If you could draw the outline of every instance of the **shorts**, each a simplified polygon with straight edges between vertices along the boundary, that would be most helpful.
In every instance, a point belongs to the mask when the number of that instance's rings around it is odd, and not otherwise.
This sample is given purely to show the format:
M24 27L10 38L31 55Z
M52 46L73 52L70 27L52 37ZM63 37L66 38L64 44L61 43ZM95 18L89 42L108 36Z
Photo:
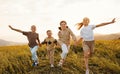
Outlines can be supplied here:
M90 52L94 52L94 41L83 41L82 45L83 47L84 52L85 51L90 50Z

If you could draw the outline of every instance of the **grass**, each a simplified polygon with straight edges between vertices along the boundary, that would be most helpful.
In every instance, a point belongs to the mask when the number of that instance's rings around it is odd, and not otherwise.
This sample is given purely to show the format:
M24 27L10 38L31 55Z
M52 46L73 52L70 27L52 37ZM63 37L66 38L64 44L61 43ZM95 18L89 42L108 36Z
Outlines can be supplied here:
M6 46L0 47L0 74L85 74L85 70L83 56L83 51L80 42L80 45L76 47L75 48L72 44L68 55L66 59L66 61L63 67L61 68L57 66L58 62L59 62L60 58L61 49L60 48L56 48L55 53L55 68L50 68L49 60L45 59L46 57L46 53L45 46L42 47L38 49L37 54L38 52L39 62L40 62L39 65L40 66L34 67L31 66L32 63L31 58L31 54L28 46L27 45L19 46ZM103 40L105 41L96 41L95 44L95 52L92 58L89 59L90 73L91 74L119 74L120 72L120 40L111 40L107 41Z

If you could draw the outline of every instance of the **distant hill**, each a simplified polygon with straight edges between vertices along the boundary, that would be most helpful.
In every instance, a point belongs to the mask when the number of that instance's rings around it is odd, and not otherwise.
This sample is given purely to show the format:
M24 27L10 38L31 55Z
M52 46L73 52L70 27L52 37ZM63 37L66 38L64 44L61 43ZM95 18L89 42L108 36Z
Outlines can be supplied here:
M116 40L120 39L120 33L117 33L113 34L95 34L94 36L96 41L97 40Z
M96 40L119 40L120 38L120 33L116 33L114 34L94 34L95 41ZM78 39L81 37L77 36L77 40Z
M16 42L8 41L1 39L0 40L0 46L4 46L17 45L22 45L26 43L22 43Z

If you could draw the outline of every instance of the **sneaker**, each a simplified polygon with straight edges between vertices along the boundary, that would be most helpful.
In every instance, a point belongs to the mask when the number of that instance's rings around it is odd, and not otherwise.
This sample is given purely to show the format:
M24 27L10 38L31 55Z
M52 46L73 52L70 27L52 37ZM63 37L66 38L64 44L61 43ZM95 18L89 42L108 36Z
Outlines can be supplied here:
M35 66L35 62L33 62L32 66L34 67Z
M35 67L33 66L38 66L38 62L33 62L32 66Z
M59 66L61 66L62 68L63 63L63 59L61 59L58 65Z
M87 69L85 74L89 74L89 69L88 71Z
M58 65L58 66L62 67L62 63L60 61Z
M38 62L35 62L35 66L38 66Z
M51 63L51 67L54 67L53 63L52 65Z

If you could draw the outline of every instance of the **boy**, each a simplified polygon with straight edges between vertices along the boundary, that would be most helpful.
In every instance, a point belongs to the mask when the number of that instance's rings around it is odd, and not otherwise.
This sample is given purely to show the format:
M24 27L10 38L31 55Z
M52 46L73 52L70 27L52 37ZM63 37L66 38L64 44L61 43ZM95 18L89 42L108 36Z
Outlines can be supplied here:
M52 33L51 30L47 30L47 32L46 32L48 37L46 37L42 43L42 44L46 44L47 48L46 46L47 51L47 55L49 60L50 60L51 67L54 67L54 52L55 48L54 48L56 43L57 46L57 40L52 37Z
M38 50L38 44L40 46L39 34L37 33L36 32L36 26L34 25L31 26L31 31L27 32L17 29L16 29L9 25L9 29L10 28L15 31L19 32L26 36L27 36L27 38L29 42L28 44L30 48L30 50L32 54L32 58L33 62L32 66L37 66L38 64L38 59L36 51Z

